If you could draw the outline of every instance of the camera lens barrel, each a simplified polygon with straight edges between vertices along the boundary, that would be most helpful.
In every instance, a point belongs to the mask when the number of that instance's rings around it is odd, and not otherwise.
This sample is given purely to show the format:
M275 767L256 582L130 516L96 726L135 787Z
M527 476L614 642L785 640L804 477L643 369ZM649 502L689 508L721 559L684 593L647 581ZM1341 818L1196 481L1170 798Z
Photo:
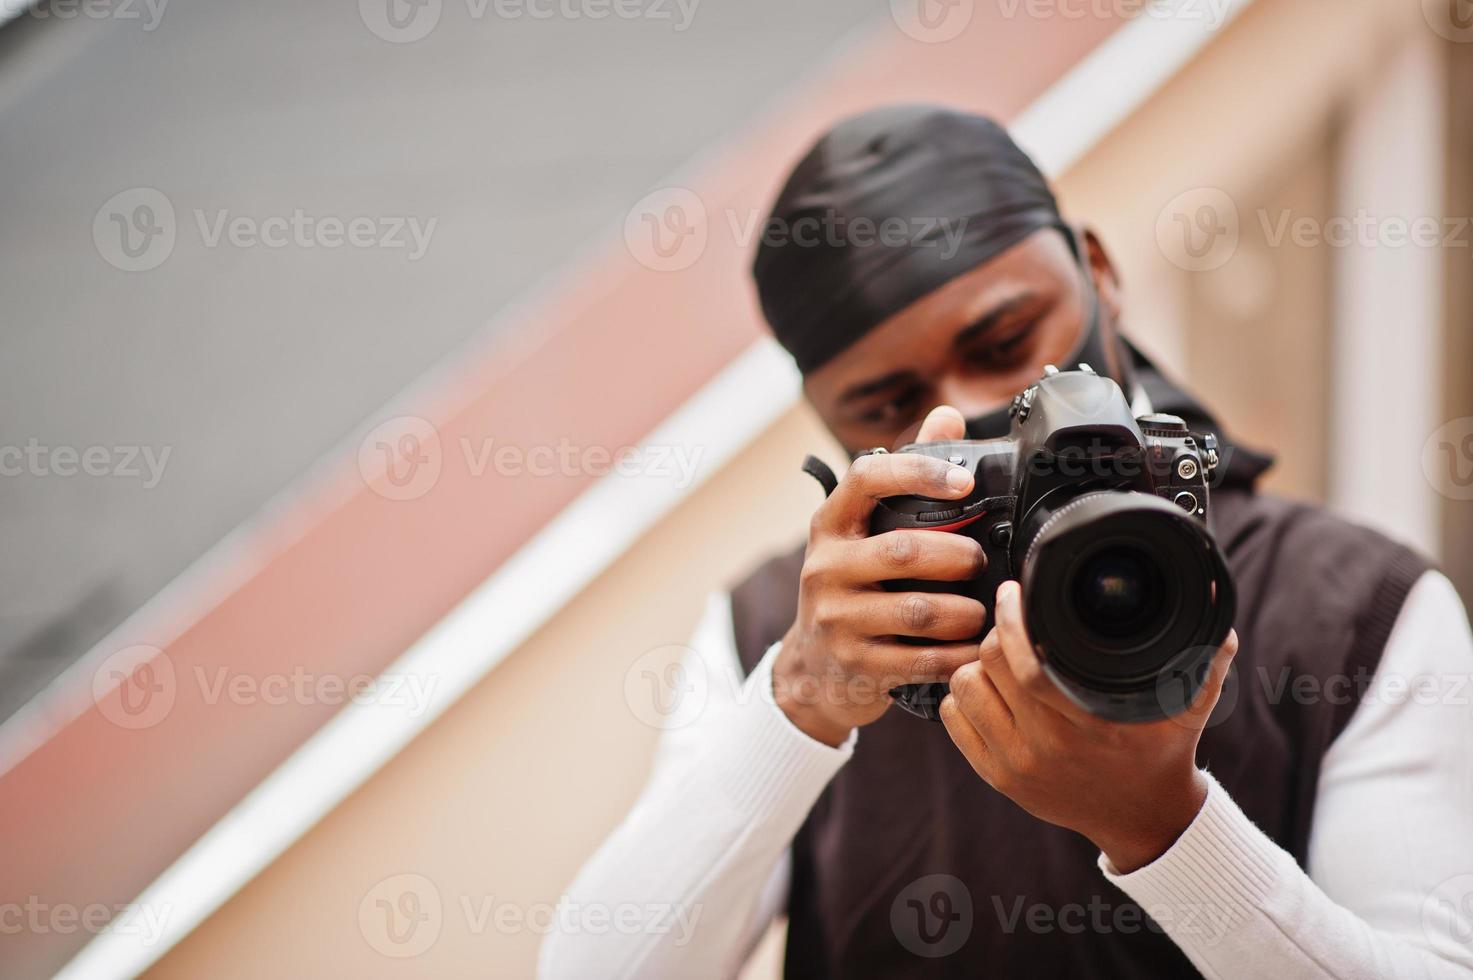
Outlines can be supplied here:
M1170 502L1151 493L1106 489L1074 496L1053 508L1040 506L1024 524L1024 536L1015 543L1027 626L1047 672L1069 697L1091 712L1118 721L1145 721L1178 713L1188 705L1205 679L1207 665L1230 629L1235 607L1235 590L1223 556L1205 526Z

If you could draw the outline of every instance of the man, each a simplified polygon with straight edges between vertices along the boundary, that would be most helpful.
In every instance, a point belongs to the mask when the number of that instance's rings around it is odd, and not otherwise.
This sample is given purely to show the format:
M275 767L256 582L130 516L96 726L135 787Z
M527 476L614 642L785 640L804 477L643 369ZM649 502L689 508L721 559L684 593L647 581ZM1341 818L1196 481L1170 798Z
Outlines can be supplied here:
M897 579L966 580L981 569L981 547L964 536L924 530L867 536L874 501L901 493L957 499L973 487L966 470L913 453L859 457L815 515L805 551L769 563L712 608L694 641L691 668L722 679L698 723L666 732L643 798L577 878L565 904L645 909L642 928L553 934L540 963L545 976L732 976L776 913L788 912L787 971L792 976L954 976L1467 977L1473 974L1473 728L1465 685L1473 660L1467 616L1447 580L1406 548L1315 509L1255 493L1253 483L1270 461L1226 442L1211 502L1212 526L1239 585L1238 619L1189 712L1145 725L1110 723L1079 710L1043 677L1023 626L1015 582L997 590L994 629L977 645L983 605L955 594L886 592L881 583ZM1180 414L1198 431L1223 429L1119 335L1120 286L1099 238L1064 224L1042 175L995 123L941 108L906 106L872 111L836 126L797 166L774 207L774 220L794 234L765 240L754 266L764 314L803 372L806 396L847 450L1005 433L1007 402L1050 365L1088 364L1118 380L1138 410ZM894 709L886 692L897 684L947 679L952 685L937 726ZM895 218L933 231L901 242L857 233ZM802 221L855 232L799 241Z

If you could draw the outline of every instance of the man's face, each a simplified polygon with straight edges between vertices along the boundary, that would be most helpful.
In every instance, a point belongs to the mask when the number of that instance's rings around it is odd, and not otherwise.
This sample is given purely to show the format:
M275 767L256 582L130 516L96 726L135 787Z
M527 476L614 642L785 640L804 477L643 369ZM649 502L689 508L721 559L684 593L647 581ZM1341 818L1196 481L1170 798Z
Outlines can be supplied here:
M893 448L911 439L928 412L937 405L950 404L970 419L1002 406L1041 374L1044 365L1064 363L1078 344L1089 305L1080 267L1061 232L1044 229L899 311L804 379L805 393L836 437L851 453L878 446ZM1118 308L1118 292L1112 267L1096 239L1087 237L1091 273L1102 305L1100 322L1109 349ZM1093 365L1103 372L1118 373L1115 365Z

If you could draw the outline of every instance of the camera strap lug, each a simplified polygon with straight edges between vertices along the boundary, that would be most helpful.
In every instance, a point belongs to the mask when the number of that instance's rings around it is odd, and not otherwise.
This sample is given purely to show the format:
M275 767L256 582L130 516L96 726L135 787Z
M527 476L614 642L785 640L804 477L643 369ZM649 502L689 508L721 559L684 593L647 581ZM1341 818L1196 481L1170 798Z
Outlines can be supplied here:
M826 498L832 494L837 486L838 480L832 469L823 461L812 454L805 456L801 467L802 471L817 480L823 488Z

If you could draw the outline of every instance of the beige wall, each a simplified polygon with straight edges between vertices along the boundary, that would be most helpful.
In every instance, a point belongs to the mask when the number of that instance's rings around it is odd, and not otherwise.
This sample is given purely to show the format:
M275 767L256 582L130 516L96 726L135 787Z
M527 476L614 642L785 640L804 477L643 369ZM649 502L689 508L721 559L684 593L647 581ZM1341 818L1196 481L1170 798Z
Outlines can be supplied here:
M1067 214L1100 230L1125 280L1124 326L1163 366L1185 380L1245 444L1275 452L1279 461L1264 483L1275 491L1322 501L1326 496L1332 322L1330 280L1334 255L1328 248L1270 247L1259 213L1323 219L1332 213L1335 124L1351 92L1388 62L1404 39L1427 29L1415 8L1379 1L1352 5L1269 1L1254 4L1176 80L1120 126L1058 183ZM1186 271L1169 258L1157 242L1157 221L1174 198L1206 188L1219 189L1229 196L1239 216L1239 245L1230 263L1207 271Z

